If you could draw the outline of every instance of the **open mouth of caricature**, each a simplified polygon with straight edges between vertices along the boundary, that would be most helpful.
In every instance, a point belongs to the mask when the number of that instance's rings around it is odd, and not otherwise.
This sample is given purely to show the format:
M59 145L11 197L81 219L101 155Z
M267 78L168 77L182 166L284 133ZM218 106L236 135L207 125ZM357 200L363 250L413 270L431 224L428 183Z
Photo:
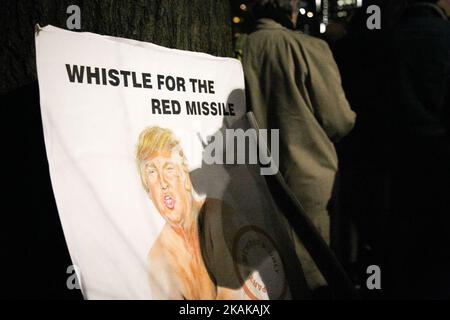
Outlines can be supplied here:
M173 210L175 206L175 199L173 199L171 195L167 194L163 196L163 202L166 208L170 210Z

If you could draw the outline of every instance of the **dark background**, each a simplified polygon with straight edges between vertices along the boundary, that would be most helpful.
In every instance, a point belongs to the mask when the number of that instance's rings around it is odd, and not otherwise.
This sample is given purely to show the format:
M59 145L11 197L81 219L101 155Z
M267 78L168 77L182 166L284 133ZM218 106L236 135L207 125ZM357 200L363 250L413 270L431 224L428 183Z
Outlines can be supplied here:
M252 30L254 23L250 9L252 1L180 0L64 1L48 0L8 0L2 2L0 10L0 85L3 147L1 247L2 298L82 299L80 290L67 290L67 268L71 265L52 190L42 130L35 62L34 39L34 27L36 23L66 28L66 7L75 3L81 7L81 30L151 42L168 47L203 52L221 56L231 56L239 51L239 39ZM419 278L424 282L447 284L449 273L424 271L433 254L437 252L435 247L424 247L419 255L413 255L408 261L420 261L415 268L403 261L406 233L399 233L392 219L395 199L405 197L413 210L415 192L399 194L392 191L398 187L396 179L395 154L401 152L400 144L393 138L390 124L392 100L388 81L392 76L392 33L403 10L405 1L375 1L364 1L363 8L357 8L355 4L338 7L337 1L330 1L330 23L326 33L320 34L319 25L323 18L322 13L314 10L313 1L306 1L305 9L313 13L313 18L300 17L299 30L327 40L341 72L344 89L352 107L358 115L356 126L352 133L337 146L340 159L340 165L337 213L332 217L333 223L334 250L341 262L360 290L361 295L366 299L427 297L427 286L412 287L407 284ZM365 290L366 269L371 263L382 267L382 291ZM365 25L368 16L364 9L373 2L382 8L382 30L368 30ZM418 171L421 160L427 166L433 166L428 157L413 156L416 160L409 170L413 174ZM433 234L437 226L430 223L428 232L420 235L419 241ZM421 153L438 157L433 149ZM444 287L441 297L448 297L450 291ZM419 180L404 176L414 186ZM442 190L447 190L449 183L443 182ZM425 223L421 219L416 224Z

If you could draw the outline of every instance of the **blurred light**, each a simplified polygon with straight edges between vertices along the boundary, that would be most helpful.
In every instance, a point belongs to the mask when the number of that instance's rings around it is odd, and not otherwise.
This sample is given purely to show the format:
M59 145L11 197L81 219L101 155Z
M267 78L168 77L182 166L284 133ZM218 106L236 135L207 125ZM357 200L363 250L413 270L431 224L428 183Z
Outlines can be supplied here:
M321 2L323 1L319 0L315 0L316 8L317 11L320 11L321 7Z
M304 8L300 8L300 10L299 11L301 15L305 15L306 11Z
M344 5L344 1L342 0L338 0L337 2L338 6L343 6Z
M340 17L346 17L347 16L347 12L343 11L341 11L337 13L337 16Z
M329 18L329 2L328 0L324 0L322 4L322 24L323 22L326 26L328 24Z
M241 4L240 7L240 8L242 11L246 11L247 10L247 6L245 4Z
M324 23L320 23L320 33L325 33L326 31L326 25Z
M357 0L356 3L357 8L358 7L362 7L363 3L363 1L361 0Z
M345 3L348 5L350 5L354 2L351 0L345 0Z
M233 17L233 21L235 24L239 24L241 21L241 20L238 16L234 16L236 17Z
M307 15L308 18L312 18L314 16L313 12L308 12Z

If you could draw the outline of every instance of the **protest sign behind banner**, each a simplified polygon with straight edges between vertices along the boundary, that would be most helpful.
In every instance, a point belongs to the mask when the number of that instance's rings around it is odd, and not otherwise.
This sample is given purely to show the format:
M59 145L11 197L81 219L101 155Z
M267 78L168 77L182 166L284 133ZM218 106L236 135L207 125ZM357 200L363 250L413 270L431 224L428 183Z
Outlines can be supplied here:
M90 299L277 299L301 298L305 296L305 283L293 244L290 228L276 208L257 165L205 164L204 149L209 136L232 129L246 129L244 83L241 65L237 60L165 48L147 43L92 34L70 32L47 25L36 33L36 52L43 127L52 185L65 236L73 263L78 269L84 297ZM225 147L215 152L228 152Z

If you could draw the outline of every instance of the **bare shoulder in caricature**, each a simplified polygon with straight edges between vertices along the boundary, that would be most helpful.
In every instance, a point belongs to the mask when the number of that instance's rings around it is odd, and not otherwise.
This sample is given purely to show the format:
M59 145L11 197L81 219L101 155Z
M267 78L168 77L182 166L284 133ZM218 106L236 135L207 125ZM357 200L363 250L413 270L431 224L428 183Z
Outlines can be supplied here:
M245 115L244 80L240 63L236 59L214 57L209 55L165 48L151 44L87 33L74 33L47 25L36 36L36 48L43 128L52 183L61 221L73 264L77 266L85 299L288 299L305 297L307 289L293 243L291 229L278 210L268 190L258 165L254 162L243 164L230 158L235 146L228 148L231 140L247 144L249 150L257 150L258 137L251 133Z

